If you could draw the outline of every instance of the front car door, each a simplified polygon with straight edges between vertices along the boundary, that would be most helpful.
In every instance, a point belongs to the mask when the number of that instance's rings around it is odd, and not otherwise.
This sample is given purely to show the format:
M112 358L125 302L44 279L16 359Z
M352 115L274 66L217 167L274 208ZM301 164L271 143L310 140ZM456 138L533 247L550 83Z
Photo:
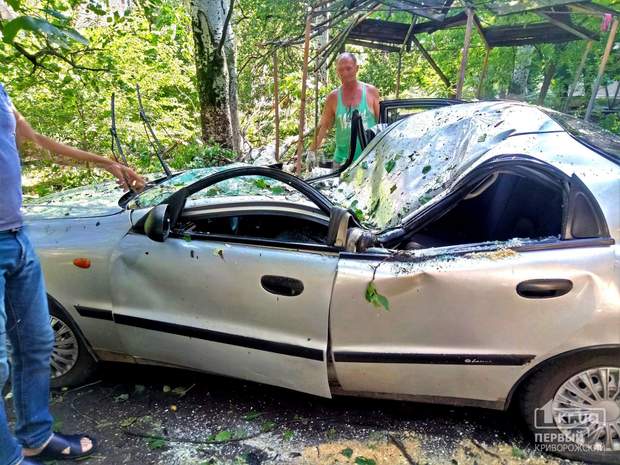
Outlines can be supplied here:
M336 250L320 242L320 236L327 233L328 217L316 208L254 197L249 199L236 192L238 202L220 203L207 208L186 206L167 240L155 243L142 232L129 233L121 242L113 262L114 316L126 351L133 356L149 361L171 364L284 387L328 397L327 366L328 313L338 257ZM290 187L267 178L251 178L251 182L277 196ZM231 194L230 190L214 184L192 193L198 196L206 191L217 201ZM299 230L306 231L306 235L298 235Z

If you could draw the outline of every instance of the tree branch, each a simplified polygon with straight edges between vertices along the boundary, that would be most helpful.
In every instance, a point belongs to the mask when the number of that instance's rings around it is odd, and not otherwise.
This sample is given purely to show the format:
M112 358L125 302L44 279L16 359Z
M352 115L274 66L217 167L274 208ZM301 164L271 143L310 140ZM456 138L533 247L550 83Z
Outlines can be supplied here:
M42 58L48 56L53 56L69 64L72 68L81 70L97 72L110 72L110 69L106 68L94 68L81 65L75 62L73 59L66 56L51 48L47 48L39 51L35 54L35 58Z
M217 50L218 57L221 53L227 34L227 29L229 25L232 15L234 4L234 0L230 0L230 6L223 26L222 33L219 44Z

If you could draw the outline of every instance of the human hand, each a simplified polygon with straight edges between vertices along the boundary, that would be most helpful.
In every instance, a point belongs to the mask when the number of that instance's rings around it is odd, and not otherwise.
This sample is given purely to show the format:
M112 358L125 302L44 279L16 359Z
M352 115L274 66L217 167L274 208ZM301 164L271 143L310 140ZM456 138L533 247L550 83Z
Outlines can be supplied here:
M305 154L305 158L304 156L306 162L307 170L310 171L315 167L317 166L317 159L316 152L312 150L308 150Z
M144 189L146 182L143 177L138 174L130 168L120 163L112 163L105 167L105 169L117 178L118 184L125 190L131 190L138 193Z

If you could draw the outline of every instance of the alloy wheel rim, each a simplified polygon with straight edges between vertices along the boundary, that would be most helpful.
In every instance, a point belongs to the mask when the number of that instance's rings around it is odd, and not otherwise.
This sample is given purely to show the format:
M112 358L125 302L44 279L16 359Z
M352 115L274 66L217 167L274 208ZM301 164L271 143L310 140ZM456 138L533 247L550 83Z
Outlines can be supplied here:
M55 340L50 362L51 368L51 378L53 379L61 377L70 371L75 365L78 359L79 353L79 347L77 337L71 328L63 321L51 315L50 323L54 332L54 336Z
M561 385L554 396L552 405L554 421L559 430L572 442L588 450L600 452L613 452L620 451L620 367L598 367L585 370L573 376Z

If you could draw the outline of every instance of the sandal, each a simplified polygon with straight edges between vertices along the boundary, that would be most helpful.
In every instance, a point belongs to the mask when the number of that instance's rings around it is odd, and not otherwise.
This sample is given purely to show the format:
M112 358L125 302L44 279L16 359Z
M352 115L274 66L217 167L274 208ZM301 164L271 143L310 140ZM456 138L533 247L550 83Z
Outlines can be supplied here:
M96 440L86 435L66 435L54 433L52 437L48 443L40 453L29 458L37 460L73 460L82 458L92 455L96 448ZM92 447L86 451L82 451L81 439L88 438L92 443ZM63 453L68 448L70 453Z

